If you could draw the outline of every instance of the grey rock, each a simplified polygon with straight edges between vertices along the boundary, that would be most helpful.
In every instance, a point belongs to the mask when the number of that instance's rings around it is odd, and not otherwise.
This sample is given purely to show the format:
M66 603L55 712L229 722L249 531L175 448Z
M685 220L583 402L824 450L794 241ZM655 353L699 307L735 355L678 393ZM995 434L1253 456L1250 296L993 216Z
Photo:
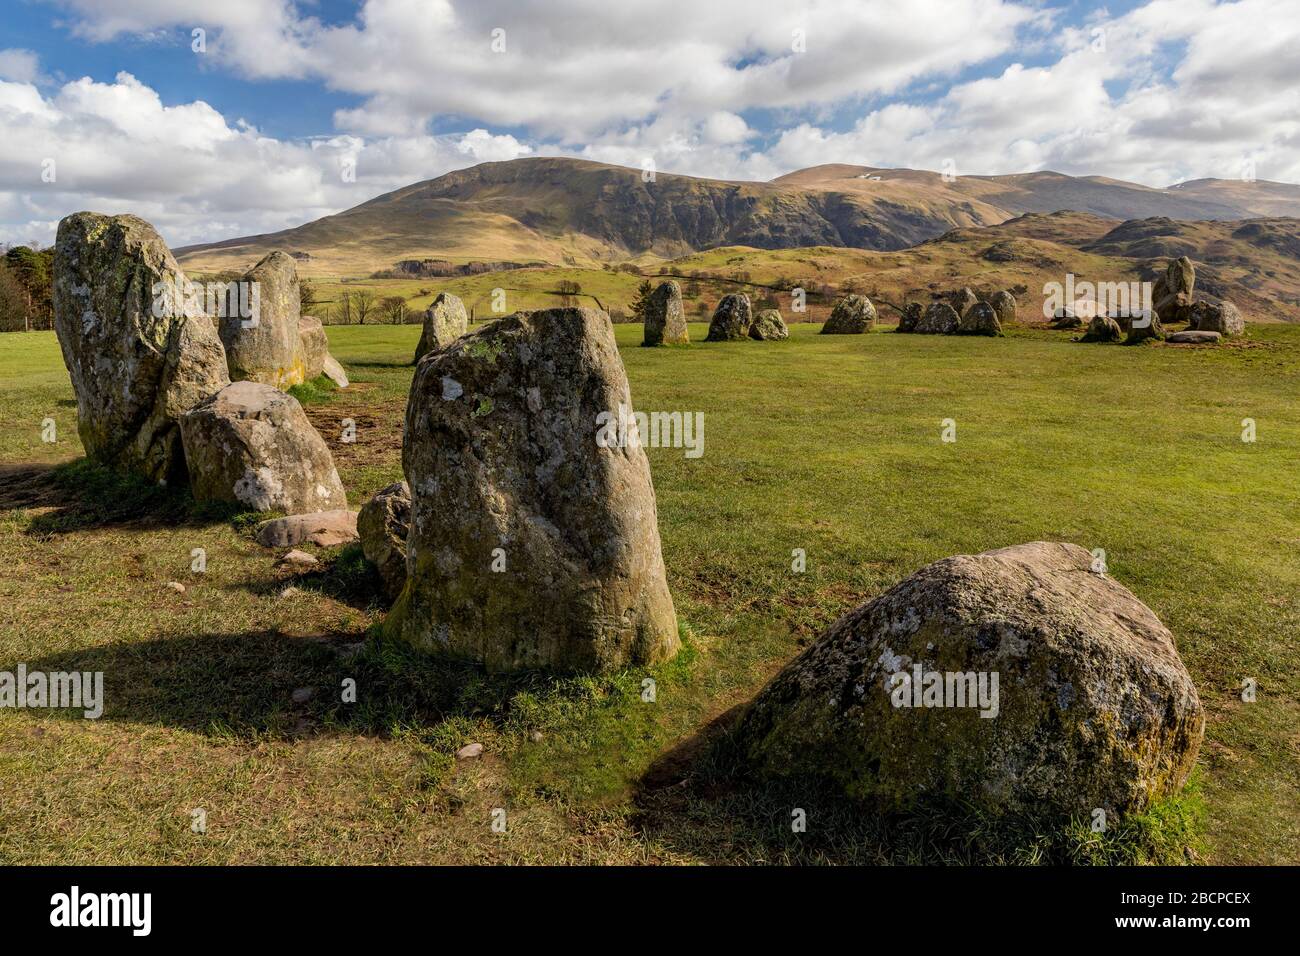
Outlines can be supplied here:
M956 332L960 323L960 318L951 306L942 302L934 302L926 309L914 330L916 334L952 334Z
M181 429L186 458L189 463L192 493L198 502L219 501L237 504L254 511L277 510L295 514L346 508L347 499L327 446L310 423L297 400L269 385L239 380L182 416Z
M323 374L326 361L329 357L328 339L319 319L313 316L301 316L298 323L300 343L299 348L305 380L312 380Z
M949 294L948 301L959 317L964 316L971 307L976 304L979 300L973 291L967 287L961 289Z
M293 568L304 569L316 566L320 563L317 558L311 554L300 550L295 549L288 552L280 558L280 563Z
M1157 279L1152 288L1152 301L1160 323L1176 323L1188 320L1195 283L1195 268L1189 257L1183 256L1169 263L1164 274Z
M187 475L178 422L184 413L229 384L224 351L214 329L193 295L187 295L188 282L164 242L147 222L134 216L107 216L83 211L66 217L59 223L53 267L54 326L76 398L78 432L88 457L114 469L135 473L152 480L183 484Z
M747 339L753 319L751 303L748 295L741 293L725 295L719 303L712 317L706 341L734 341Z
M874 306L866 296L855 294L844 295L837 301L830 316L821 329L821 334L863 334L870 331L874 326L877 314Z
M422 333L412 362L417 362L430 351L444 347L465 333L468 328L468 315L462 300L454 294L443 292L438 294L425 312Z
M349 379L342 365L331 355L327 355L323 367L323 374L332 381L340 388L347 388L350 384Z
M1002 332L997 315L991 305L981 302L977 302L969 308L959 323L958 334L971 335L1000 336Z
M1201 702L1169 632L1148 607L1112 578L1092 571L1092 554L1073 544L1035 542L933 563L842 618L759 693L744 715L733 739L743 761L761 777L826 780L847 794L897 808L930 801L946 804L968 801L989 812L1009 811L1056 819L1104 808L1109 815L1138 811L1180 789L1195 761L1205 725ZM984 699L962 703L948 675L984 675ZM918 700L915 692L933 686L932 672L941 675L939 689Z
M909 302L905 304L896 332L903 333L914 333L923 316L923 306L917 302Z
M670 345L683 345L689 343L689 332L686 322L680 286L675 280L669 280L659 284L651 294L645 318L643 344L647 346Z
M1148 340L1163 340L1165 336L1165 331L1158 312L1152 311L1145 313L1139 313L1130 318L1128 333L1124 344L1136 344Z
M256 382L284 389L303 382L306 377L299 327L300 313L300 289L295 260L284 252L276 250L268 254L241 278L240 282L251 283L256 292L253 300L257 306L250 317L243 317L238 309L228 308L217 320L221 341L224 346L231 380Z
M396 599L406 582L406 542L410 521L411 500L410 489L404 480L385 487L363 506L358 516L357 523L364 555L377 568L384 583L385 592L390 599Z
M1166 338L1166 342L1174 344L1214 344L1220 342L1223 337L1218 331L1185 330L1174 333L1170 333Z
M306 542L322 547L331 547L357 540L358 513L343 509L331 510L291 515L260 522L255 528L254 537L260 545L270 548L290 547Z
M1084 335L1080 341L1087 342L1119 342L1123 336L1123 331L1116 319L1105 315L1097 315L1092 318Z
M1244 333L1245 323L1239 311L1231 302L1224 301L1217 304L1204 301L1199 301L1194 303L1188 311L1189 330L1216 332L1228 337Z
M994 293L989 301L1001 326L1015 321L1017 304L1014 296L1010 291L1002 290Z
M616 441L618 415L634 408L608 315L592 309L557 309L507 316L426 357L417 367L408 402L402 464L412 495L406 584L384 626L389 634L428 651L478 660L493 670L528 668L599 671L666 660L680 649L675 614L666 582L648 460L642 446Z
M774 309L758 311L750 328L749 336L751 339L766 341L788 339L789 331L779 311Z

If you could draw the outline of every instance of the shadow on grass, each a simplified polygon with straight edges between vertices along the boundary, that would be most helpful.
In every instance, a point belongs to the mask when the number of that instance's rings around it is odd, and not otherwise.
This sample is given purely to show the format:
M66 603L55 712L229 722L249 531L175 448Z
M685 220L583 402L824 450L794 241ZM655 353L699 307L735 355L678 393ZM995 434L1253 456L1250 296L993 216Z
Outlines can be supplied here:
M103 672L104 720L138 722L183 729L210 736L255 739L303 737L335 733L357 733L384 737L430 726L454 716L506 718L515 697L523 691L538 691L553 680L541 674L491 675L475 664L439 659L374 639L360 642L350 632L315 638L290 637L272 630L239 633L196 633L69 652L23 662L28 672ZM356 703L343 702L345 681L355 681ZM82 719L80 711L56 711L62 719ZM0 671L15 672L19 661L3 661ZM308 687L312 693L294 696Z
M47 536L89 529L120 526L199 526L234 520L240 509L224 505L197 506L186 488L163 487L138 477L118 474L85 458L66 463L51 465L20 465L0 466L0 514L21 510L41 509L42 513L32 517L25 533L36 536Z
M1086 865L1184 864L1194 862L1204 823L1204 807L1195 781L1181 794L1151 807L1147 812L1116 821L1102 833L1093 832L1088 818L1050 821L1031 817L992 814L971 803L947 801L925 802L901 812L847 799L826 782L805 780L770 781L749 778L731 736L743 713L742 705L722 714L704 729L659 757L643 776L635 801L634 825L649 840L714 864L750 863L892 865L996 865L1063 864Z

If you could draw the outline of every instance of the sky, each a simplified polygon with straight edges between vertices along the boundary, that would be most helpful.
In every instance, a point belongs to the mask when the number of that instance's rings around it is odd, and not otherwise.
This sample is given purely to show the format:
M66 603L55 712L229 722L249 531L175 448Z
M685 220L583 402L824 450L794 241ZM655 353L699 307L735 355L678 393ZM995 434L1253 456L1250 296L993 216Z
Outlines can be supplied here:
M174 246L277 230L343 210L389 190L481 162L557 154L712 178L763 180L826 162L953 171L959 176L1052 170L1075 175L1100 175L1161 187L1206 176L1300 182L1300 0L1125 0L1111 4L1057 0L390 0L0 0L0 242L50 244L60 217L81 209L142 215Z

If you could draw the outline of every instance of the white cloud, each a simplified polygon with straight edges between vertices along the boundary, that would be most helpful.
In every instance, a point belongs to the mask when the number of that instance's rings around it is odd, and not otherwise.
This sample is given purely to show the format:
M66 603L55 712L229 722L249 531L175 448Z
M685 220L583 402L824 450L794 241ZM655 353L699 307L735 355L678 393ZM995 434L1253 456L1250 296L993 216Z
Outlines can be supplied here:
M39 70L39 58L33 51L15 48L0 49L0 80L5 80L26 83L40 82L43 78Z

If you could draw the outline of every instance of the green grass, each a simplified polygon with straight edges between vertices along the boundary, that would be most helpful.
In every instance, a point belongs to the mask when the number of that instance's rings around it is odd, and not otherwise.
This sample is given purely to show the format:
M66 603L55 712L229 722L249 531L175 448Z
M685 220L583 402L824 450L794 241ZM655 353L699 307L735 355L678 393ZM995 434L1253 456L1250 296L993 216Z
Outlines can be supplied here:
M1253 326L1245 346L1208 349L1077 345L1060 333L1014 329L1003 339L900 336L822 337L798 325L787 343L702 343L704 327L693 324L690 348L640 349L640 327L616 328L637 408L705 412L705 455L687 460L680 449L649 449L668 573L688 650L668 666L602 678L496 677L366 640L383 614L355 548L319 550L321 569L295 578L252 541L246 519L194 513L184 493L135 490L85 464L53 465L79 458L70 388L50 333L0 335L0 556L0 668L104 669L109 704L97 723L51 713L0 711L0 862L1040 862L1300 863L1300 511L1296 507L1300 436L1300 328ZM719 720L842 613L935 558L1037 539L1067 540L1106 551L1110 569L1170 626L1208 711L1206 740L1191 790L1099 836L1080 825L1053 832L951 806L902 819L876 818L818 794L745 786L710 748ZM418 326L329 327L330 347L356 384L306 396L306 410L331 444L353 506L400 475L400 432ZM469 740L485 744L483 759L457 762L453 752ZM357 422L357 442L339 444L334 426L345 416ZM790 833L791 806L809 810L808 833ZM42 443L40 421L53 415L60 441ZM207 810L208 833L191 833L191 810ZM491 810L508 809L507 833L491 832ZM1239 700L1245 677L1259 682L1257 703ZM206 549L207 573L189 571L194 547ZM339 701L344 679L357 681L358 703ZM1258 442L1239 440L1245 417L1256 420ZM807 551L807 572L791 572L793 548ZM941 422L957 421L957 443L941 442ZM641 700L645 677L656 679L656 701ZM305 705L290 700L297 687L317 688Z

